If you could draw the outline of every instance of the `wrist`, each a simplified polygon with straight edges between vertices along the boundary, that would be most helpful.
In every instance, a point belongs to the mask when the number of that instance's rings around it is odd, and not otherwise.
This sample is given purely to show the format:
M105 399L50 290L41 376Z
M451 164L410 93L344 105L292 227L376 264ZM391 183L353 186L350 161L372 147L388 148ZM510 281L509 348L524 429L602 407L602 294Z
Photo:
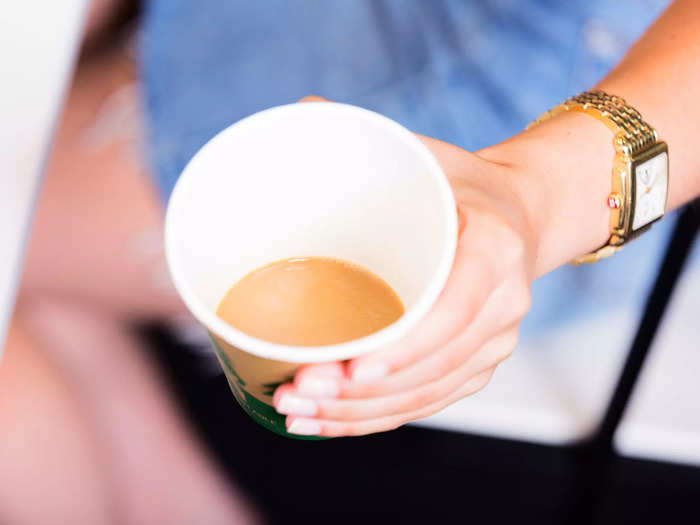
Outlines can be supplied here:
M574 258L596 249L605 243L610 233L610 212L605 200L611 189L611 170L614 153L611 134L603 125L586 115L576 114L562 114L504 142L481 151L477 154L488 161L504 166L514 174L513 179L518 186L529 220L538 240L536 250L535 275L539 277Z

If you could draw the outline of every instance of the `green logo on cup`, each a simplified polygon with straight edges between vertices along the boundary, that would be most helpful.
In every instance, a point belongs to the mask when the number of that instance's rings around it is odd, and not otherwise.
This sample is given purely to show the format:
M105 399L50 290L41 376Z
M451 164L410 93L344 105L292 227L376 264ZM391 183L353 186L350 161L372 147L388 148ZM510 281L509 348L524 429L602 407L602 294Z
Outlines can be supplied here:
M246 384L245 380L237 373L229 357L221 348L213 337L211 337L212 343L224 371L231 390L238 403L253 420L269 430L286 437L305 440L321 440L327 438L316 436L304 436L291 434L286 431L285 416L277 413L273 406L263 402L258 399L243 388ZM262 385L264 389L264 394L271 397L278 386L287 381L280 382L266 383Z

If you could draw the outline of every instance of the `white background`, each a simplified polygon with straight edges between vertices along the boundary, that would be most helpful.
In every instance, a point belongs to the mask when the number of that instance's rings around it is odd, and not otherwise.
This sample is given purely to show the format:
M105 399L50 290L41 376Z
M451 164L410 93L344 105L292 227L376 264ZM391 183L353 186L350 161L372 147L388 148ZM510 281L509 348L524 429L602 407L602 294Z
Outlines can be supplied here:
M22 0L3 3L0 13L0 358L4 345L5 334L11 313L22 264L25 243L31 222L31 217L44 166L49 151L53 129L57 119L74 60L88 0Z

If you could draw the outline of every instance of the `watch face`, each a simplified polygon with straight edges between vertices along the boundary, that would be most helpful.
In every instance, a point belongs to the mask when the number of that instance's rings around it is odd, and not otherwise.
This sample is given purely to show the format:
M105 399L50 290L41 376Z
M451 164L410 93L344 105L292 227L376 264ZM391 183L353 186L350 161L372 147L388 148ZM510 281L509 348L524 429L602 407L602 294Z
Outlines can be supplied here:
M643 227L664 214L668 185L668 152L663 152L642 163L636 165L634 174L635 180L635 200L632 230L636 230Z

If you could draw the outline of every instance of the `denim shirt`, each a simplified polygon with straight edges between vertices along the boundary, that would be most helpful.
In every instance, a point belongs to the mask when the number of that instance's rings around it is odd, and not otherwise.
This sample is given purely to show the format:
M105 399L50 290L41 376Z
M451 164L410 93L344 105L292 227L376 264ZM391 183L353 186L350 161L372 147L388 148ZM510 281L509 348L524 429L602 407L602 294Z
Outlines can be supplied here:
M270 0L252 2L243 0L152 0L147 3L140 45L150 140L149 158L163 195L167 197L186 162L214 134L242 117L271 106L292 102L310 93L370 108L400 122L409 129L473 150L499 142L517 133L543 111L570 96L591 87L604 76L668 4L667 0ZM534 283L533 309L523 323L521 334L524 341L536 342L538 334L556 324L559 328L587 317L589 329L605 331L605 311L624 307L639 315L663 253L672 219L666 219L614 257L591 267L561 268Z

